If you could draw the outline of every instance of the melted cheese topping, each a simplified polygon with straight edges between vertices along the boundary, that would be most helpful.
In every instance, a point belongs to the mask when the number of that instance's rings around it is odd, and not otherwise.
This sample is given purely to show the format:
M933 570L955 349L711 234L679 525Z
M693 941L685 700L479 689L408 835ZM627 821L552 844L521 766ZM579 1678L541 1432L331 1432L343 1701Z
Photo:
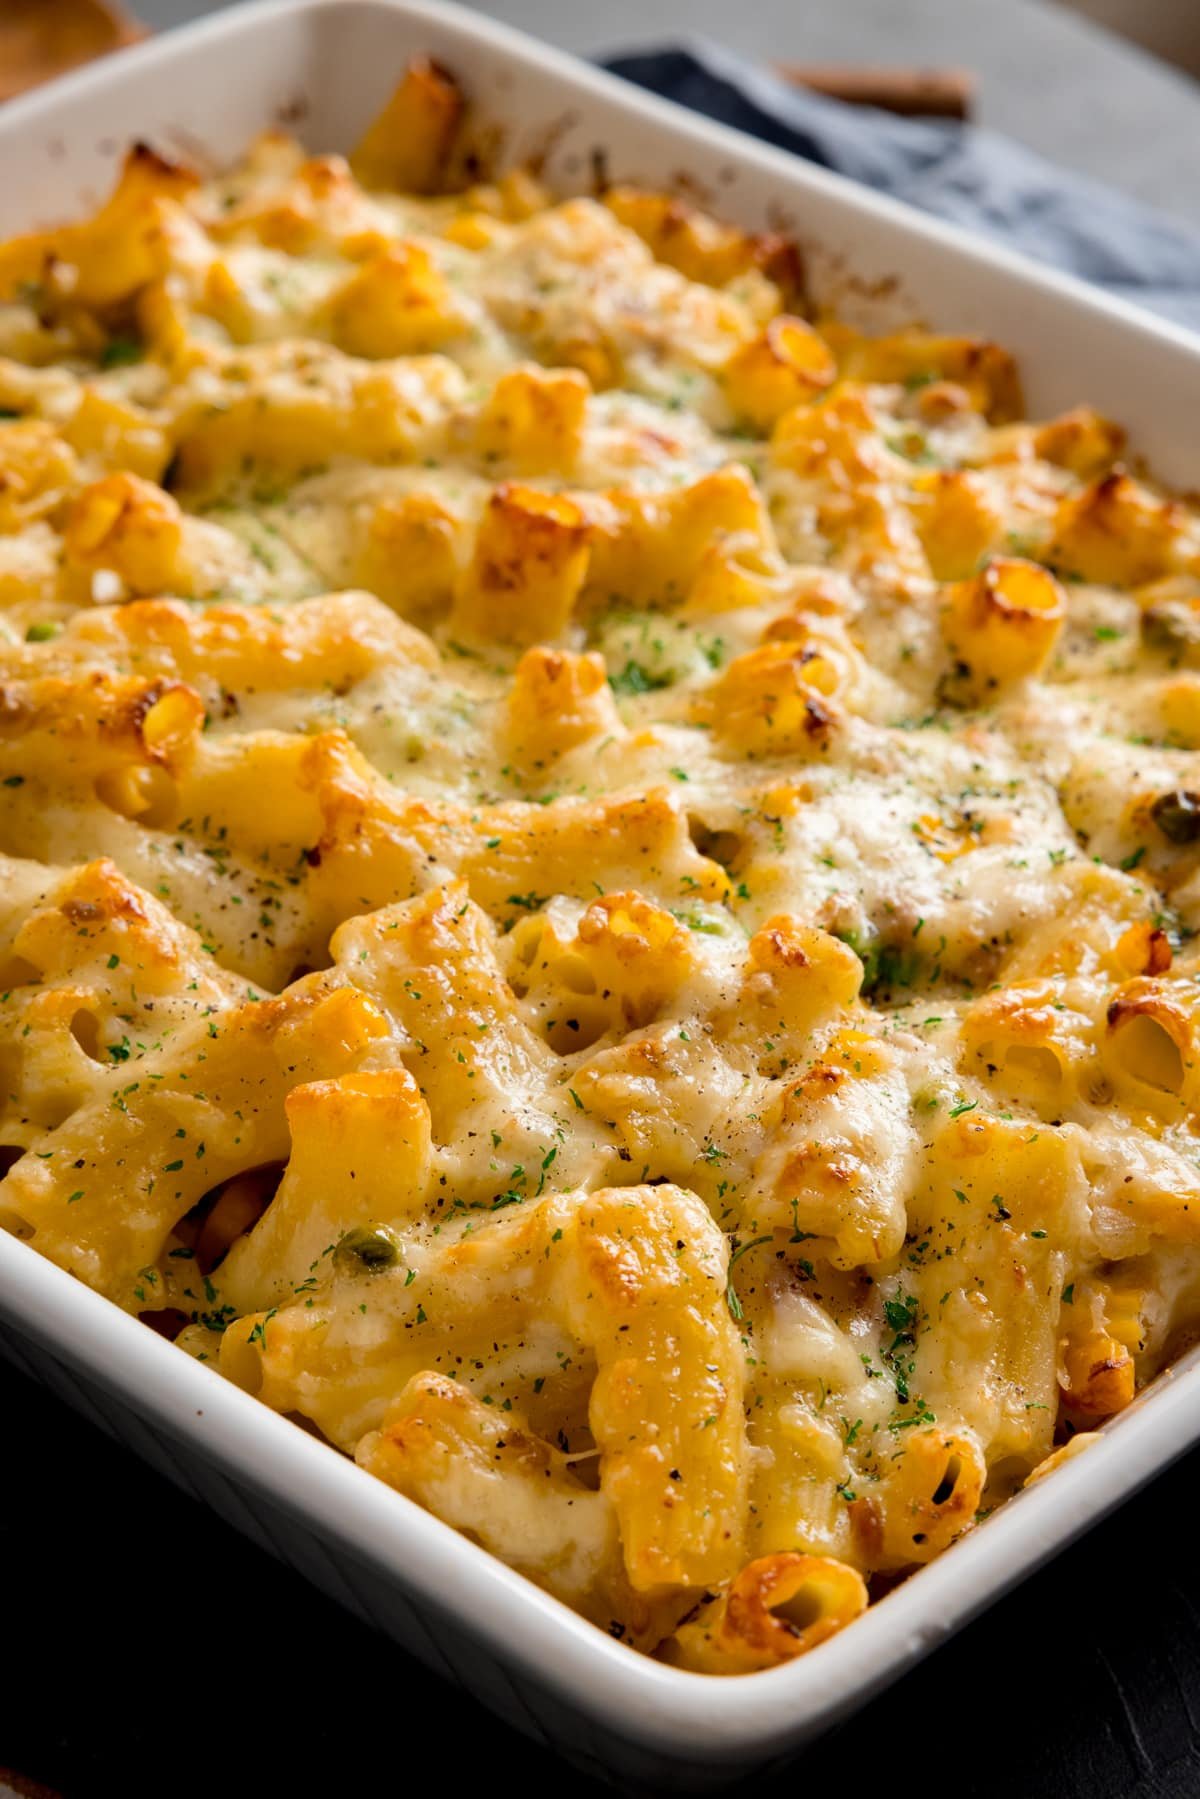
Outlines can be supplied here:
M1192 1332L1200 1312L1200 962L1200 535L1194 513L1122 468L1120 430L1089 411L1024 423L1016 369L994 344L914 332L870 341L805 310L793 252L631 189L556 204L528 175L430 196L467 141L453 82L418 63L349 166L268 136L232 174L207 184L141 150L93 220L0 246L0 796L4 1225L628 1642L697 1669L740 1673L801 1654L860 1613L872 1589L936 1555L1054 1454L1123 1407Z

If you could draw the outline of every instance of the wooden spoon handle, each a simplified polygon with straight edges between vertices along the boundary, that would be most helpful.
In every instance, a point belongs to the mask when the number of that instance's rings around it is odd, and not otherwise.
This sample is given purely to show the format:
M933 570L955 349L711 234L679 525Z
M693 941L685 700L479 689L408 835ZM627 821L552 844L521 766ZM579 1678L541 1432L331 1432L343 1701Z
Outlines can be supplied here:
M778 71L790 82L853 104L868 105L906 116L931 116L964 120L969 119L977 88L972 72L958 68L937 68L923 69L876 66L797 64L781 64Z
M104 0L17 0L0 0L0 99L7 98L147 35L143 27L118 5Z

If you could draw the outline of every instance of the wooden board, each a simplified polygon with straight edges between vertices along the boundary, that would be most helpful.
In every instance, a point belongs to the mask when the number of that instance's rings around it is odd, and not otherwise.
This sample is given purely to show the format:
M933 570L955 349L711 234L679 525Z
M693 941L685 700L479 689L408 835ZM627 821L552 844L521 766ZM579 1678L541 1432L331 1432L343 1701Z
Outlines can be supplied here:
M136 41L145 34L143 28L121 8L104 0L0 0L0 99L8 98L66 71Z

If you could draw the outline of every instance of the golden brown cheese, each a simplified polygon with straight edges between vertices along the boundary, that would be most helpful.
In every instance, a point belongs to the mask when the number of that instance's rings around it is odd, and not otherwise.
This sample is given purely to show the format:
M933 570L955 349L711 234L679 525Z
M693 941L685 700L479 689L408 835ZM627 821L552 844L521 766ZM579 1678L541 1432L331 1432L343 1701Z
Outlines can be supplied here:
M1013 359L991 342L914 330L871 339L809 309L795 248L630 187L558 201L526 170L479 184L476 125L451 75L418 60L348 163L269 133L235 170L206 182L141 147L94 218L0 246L0 991L4 1226L631 1645L703 1672L746 1673L807 1653L1132 1400L1200 1323L1200 529L1193 510L1124 467L1121 429L1089 410L1027 422Z

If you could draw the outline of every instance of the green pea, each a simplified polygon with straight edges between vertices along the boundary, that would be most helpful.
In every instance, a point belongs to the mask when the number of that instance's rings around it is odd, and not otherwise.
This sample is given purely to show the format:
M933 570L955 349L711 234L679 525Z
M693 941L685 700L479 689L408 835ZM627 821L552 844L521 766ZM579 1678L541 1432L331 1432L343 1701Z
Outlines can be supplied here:
M144 347L139 341L129 338L114 338L104 348L99 357L101 369L110 369L140 362L144 354Z
M345 1272L374 1274L394 1266L399 1258L399 1248L393 1233L381 1226L355 1228L347 1232L338 1243L334 1257L335 1263Z

